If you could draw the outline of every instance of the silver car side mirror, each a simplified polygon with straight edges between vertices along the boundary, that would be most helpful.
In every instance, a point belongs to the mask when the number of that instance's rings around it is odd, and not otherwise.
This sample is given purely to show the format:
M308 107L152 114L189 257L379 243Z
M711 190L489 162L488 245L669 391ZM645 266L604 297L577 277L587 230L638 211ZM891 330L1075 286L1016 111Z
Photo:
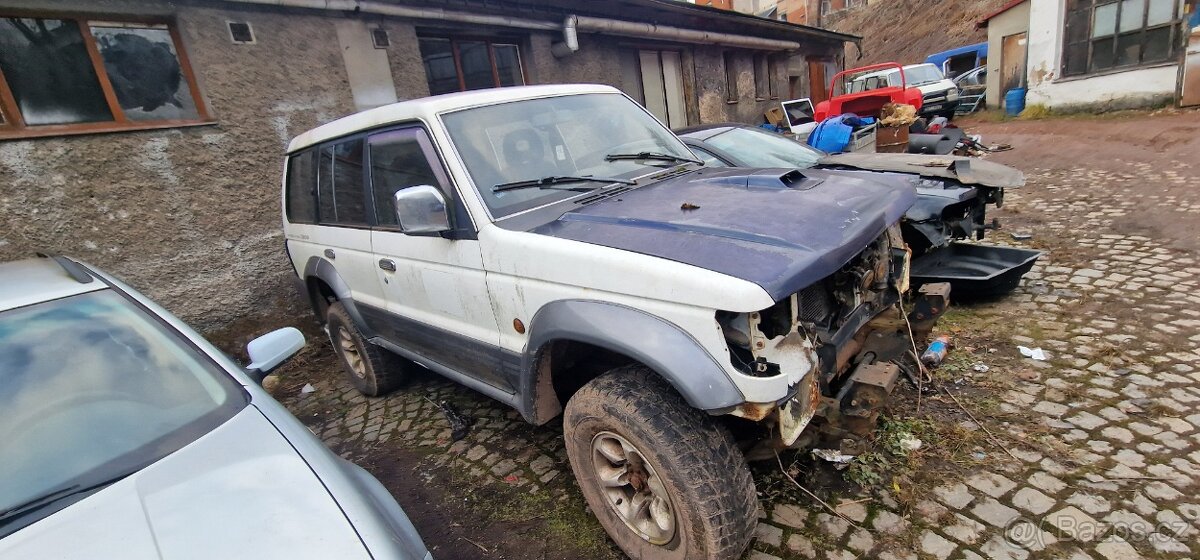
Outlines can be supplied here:
M305 338L299 330L293 327L285 327L263 335L251 341L246 349L252 363L245 367L247 372L259 382L269 373L298 352L305 346Z
M395 192L393 200L396 214L401 231L405 233L439 233L450 229L449 218L444 197L438 188L428 185L419 185L402 189Z

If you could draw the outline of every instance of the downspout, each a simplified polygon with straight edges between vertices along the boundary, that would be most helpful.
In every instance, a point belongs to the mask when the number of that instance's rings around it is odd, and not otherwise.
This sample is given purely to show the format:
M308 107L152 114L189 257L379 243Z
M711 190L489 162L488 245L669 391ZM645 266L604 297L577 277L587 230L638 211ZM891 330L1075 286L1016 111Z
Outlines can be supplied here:
M646 39L655 39L762 50L779 51L799 50L800 42L761 38L728 33L714 32L645 23L584 16L568 16L563 24L505 16L478 14L434 8L404 6L372 0L225 0L235 3L269 6L356 12L414 19L422 19L547 31L562 30L563 40L556 56L562 56L578 50L578 31L589 32Z
M563 58L579 50L578 35L577 30L578 18L574 15L570 15L565 18L562 27L563 41L555 43L551 46L551 52L557 58Z
M577 30L581 31L640 38L671 40L690 43L709 44L752 49L779 51L798 50L800 46L799 42L754 37L725 33L704 31L645 23L584 16L577 16Z

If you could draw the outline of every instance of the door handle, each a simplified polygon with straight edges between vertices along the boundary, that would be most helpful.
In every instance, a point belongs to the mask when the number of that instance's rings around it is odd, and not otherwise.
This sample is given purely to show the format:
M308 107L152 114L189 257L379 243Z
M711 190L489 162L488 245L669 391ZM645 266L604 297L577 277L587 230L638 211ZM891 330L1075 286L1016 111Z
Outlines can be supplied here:
M386 271L392 272L396 271L396 266L394 261L390 259L380 259L378 263L379 268Z

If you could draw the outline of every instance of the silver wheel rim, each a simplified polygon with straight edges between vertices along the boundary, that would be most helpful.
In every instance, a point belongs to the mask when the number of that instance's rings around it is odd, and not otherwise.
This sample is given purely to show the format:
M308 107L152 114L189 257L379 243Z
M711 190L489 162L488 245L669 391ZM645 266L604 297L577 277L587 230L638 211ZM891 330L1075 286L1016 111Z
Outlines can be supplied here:
M362 356L354 342L353 338L347 329L343 328L338 328L338 344L343 357L345 361L350 368L354 375L361 379L365 377L365 367Z
M605 431L597 434L592 441L592 464L602 497L611 509L632 530L648 542L655 545L668 544L674 537L677 525L673 505L662 481L653 467L635 447L620 435Z

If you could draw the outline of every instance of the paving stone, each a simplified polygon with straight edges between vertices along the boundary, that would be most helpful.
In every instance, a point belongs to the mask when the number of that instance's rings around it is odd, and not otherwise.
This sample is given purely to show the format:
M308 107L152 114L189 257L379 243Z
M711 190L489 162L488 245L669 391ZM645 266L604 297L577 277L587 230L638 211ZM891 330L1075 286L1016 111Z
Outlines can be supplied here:
M834 538L839 538L846 533L850 526L846 520L839 517L833 516L827 513L820 513L816 516L819 529L824 533Z
M1111 508L1109 501L1103 497L1092 494L1078 492L1070 496L1066 501L1067 503L1076 506L1090 514L1100 514L1108 512Z
M771 521L793 528L801 528L805 527L809 513L807 510L798 506L789 504L782 504L774 507L771 512Z
M971 513L983 521L995 527L1004 528L1014 519L1020 516L1019 512L991 498L986 498L978 503L971 509Z
M755 531L755 542L767 544L774 547L780 547L782 543L783 530L779 528L765 523L759 523Z
M870 550L874 547L875 541L870 532L864 529L855 529L851 534L847 542L847 546L851 549L857 552L864 553Z
M1017 484L1001 475L993 473L981 473L968 478L966 484L994 498L998 498L1006 493L1016 486Z
M974 499L967 486L960 482L956 482L935 488L933 492L938 499L947 505L954 509L962 509Z
M931 531L926 530L920 537L920 547L922 552L932 556L940 560L945 560L954 552L957 547L954 543Z
M1035 514L1041 514L1051 509L1055 504L1055 500L1049 497L1037 490L1030 488L1022 488L1016 492L1011 499L1011 503L1017 507Z
M987 528L983 524L959 514L954 514L956 522L948 526L941 528L944 533L954 539L966 545L973 545L978 541L981 535Z
M1137 550L1127 542L1119 537L1113 536L1096 545L1095 550L1099 555L1108 560L1140 560L1144 557L1136 551Z
M1103 533L1104 526L1084 512L1073 506L1068 507L1046 515L1043 521L1059 533L1070 537L1074 540L1084 542L1090 542L1096 539Z
M1029 558L1030 552L1011 543L997 535L980 547L980 552L984 554L986 558L993 560L1025 560Z
M872 522L872 527L881 532L892 534L897 534L907 529L909 523L899 516L889 511L884 510L877 513Z
M807 538L798 534L792 534L788 539L786 544L787 548L805 558L816 558L816 552L811 541Z

